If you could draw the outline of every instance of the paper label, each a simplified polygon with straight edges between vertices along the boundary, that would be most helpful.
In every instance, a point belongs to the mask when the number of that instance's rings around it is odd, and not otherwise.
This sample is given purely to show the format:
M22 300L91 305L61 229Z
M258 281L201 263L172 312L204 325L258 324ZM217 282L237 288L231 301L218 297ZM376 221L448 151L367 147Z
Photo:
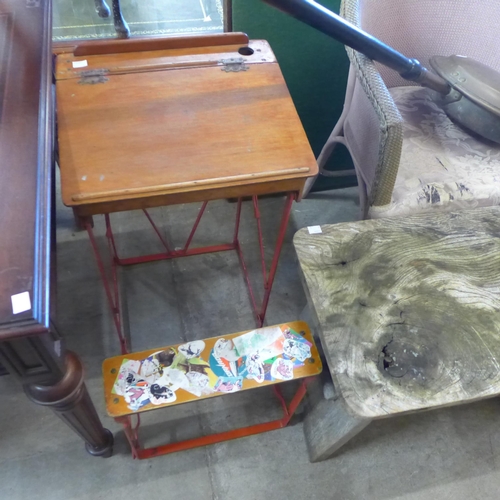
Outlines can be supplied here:
M88 66L88 64L87 60L83 60L79 61L73 61L72 64L73 68L82 68Z
M30 296L28 291L11 296L12 308L13 314L18 314L27 311L31 310L31 303Z
M310 234L317 234L322 233L322 231L321 226L317 225L315 226L308 226L309 235Z

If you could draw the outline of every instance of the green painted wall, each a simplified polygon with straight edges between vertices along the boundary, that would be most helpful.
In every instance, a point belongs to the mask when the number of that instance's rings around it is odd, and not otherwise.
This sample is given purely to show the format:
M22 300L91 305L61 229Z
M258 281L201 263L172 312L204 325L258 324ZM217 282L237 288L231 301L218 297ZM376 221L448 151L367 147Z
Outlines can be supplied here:
M251 39L264 39L269 42L277 58L314 153L318 155L341 113L344 99L348 68L348 59L343 45L302 23L271 7L260 0L232 0L233 10L233 30L247 33ZM342 146L338 146L328 165L329 169L342 170L353 167L348 153ZM357 180L353 177L330 179L319 177L314 190L355 185ZM340 0L321 0L322 5L336 12L339 11Z

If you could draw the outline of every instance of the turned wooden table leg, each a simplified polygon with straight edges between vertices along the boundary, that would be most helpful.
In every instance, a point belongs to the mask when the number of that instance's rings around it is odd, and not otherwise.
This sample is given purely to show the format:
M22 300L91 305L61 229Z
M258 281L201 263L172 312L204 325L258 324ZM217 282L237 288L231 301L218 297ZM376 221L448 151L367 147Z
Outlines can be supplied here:
M60 380L51 385L41 385L34 383L23 386L30 400L37 404L51 408L55 413L59 417L85 441L87 451L94 456L108 457L112 456L113 438L111 432L102 426L84 383L82 365L78 357L69 350L65 357L66 370Z
M95 8L100 18L106 18L110 16L110 9L105 0L94 0L95 4Z

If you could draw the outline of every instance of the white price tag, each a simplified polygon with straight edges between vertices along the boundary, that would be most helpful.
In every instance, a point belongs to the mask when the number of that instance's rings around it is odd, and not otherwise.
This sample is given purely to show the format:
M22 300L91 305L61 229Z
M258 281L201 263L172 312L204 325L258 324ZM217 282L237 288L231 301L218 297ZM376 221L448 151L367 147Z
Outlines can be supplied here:
M318 225L314 226L308 226L309 235L310 234L317 234L322 233L322 230L320 226Z
M79 61L73 61L72 64L73 68L82 68L88 66L88 64L87 60L83 60Z
M14 314L18 314L27 311L31 310L31 303L30 296L28 291L11 296L12 310Z

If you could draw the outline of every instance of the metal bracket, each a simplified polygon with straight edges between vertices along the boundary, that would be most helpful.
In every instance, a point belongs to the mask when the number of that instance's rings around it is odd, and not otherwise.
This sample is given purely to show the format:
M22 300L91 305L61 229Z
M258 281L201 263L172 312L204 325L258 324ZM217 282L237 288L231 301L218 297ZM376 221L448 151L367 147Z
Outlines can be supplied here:
M245 71L249 70L249 66L245 65L243 58L230 58L228 59L223 59L219 61L219 64L223 64L221 70L227 72L236 72Z
M80 74L81 77L78 84L89 84L91 85L100 83L104 83L108 81L108 78L105 76L108 74L108 70L104 69L97 69L93 70L83 71Z

